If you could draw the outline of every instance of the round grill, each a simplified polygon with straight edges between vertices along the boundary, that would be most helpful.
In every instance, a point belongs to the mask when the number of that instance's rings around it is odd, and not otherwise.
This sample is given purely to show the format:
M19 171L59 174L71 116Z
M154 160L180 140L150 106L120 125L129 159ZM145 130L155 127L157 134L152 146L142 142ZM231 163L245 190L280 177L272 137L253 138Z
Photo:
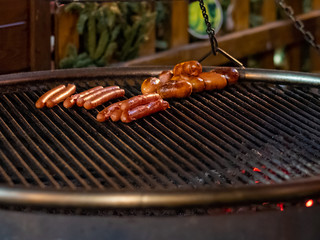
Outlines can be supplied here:
M61 83L76 83L78 93L94 86L118 85L126 90L125 99L140 94L140 85L145 78L159 73L159 68L145 68L127 69L98 69L26 73L1 76L0 115L0 203L30 205L94 207L175 207L201 205L222 205L294 199L319 195L320 185L320 92L316 85L289 85L252 82L242 82L222 90L193 94L187 99L169 100L170 109L128 124L109 121L100 123L95 120L97 113L109 104L101 106L94 110L75 107L66 110L61 104L51 109L36 109L34 103L44 92Z

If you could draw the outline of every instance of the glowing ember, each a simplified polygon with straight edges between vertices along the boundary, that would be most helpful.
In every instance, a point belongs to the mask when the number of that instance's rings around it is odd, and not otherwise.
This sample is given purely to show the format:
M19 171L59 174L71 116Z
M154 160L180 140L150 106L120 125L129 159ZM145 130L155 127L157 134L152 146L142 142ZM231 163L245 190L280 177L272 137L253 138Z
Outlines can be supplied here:
M313 206L314 202L311 198L310 200L307 201L305 205L306 207L310 207Z
M279 207L280 211L284 211L284 204L283 203L279 203L278 202L277 207Z
M255 167L254 166L253 171L257 172L261 172L261 170Z
M260 183L260 181L256 180L255 183Z
M245 174L245 170L241 170L242 173Z

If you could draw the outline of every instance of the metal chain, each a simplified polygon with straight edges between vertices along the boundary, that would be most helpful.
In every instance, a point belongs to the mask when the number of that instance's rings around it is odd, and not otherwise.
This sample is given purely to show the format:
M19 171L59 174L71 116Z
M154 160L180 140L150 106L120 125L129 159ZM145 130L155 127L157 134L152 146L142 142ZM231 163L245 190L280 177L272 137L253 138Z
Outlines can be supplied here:
M199 3L205 23L207 27L206 31L209 37L210 42L211 44L212 52L215 56L217 54L218 48L218 44L215 35L215 31L212 27L207 14L205 5L204 4L203 0L198 0L199 2Z
M242 68L244 68L243 64L235 58L229 54L225 51L218 47L218 43L216 38L215 35L215 31L212 27L210 21L209 23L209 18L207 14L205 5L204 4L203 0L198 0L202 13L205 23L207 27L206 31L209 37L210 42L211 46L211 51L205 55L200 59L199 58L199 62L201 62L206 59L206 58L212 54L217 55L218 52L235 64Z
M304 23L295 16L294 11L291 6L287 5L284 0L276 0L276 2L284 11L287 16L294 22L294 26L303 34L305 40L320 53L320 45L315 43L315 38L310 31L306 31L305 28Z

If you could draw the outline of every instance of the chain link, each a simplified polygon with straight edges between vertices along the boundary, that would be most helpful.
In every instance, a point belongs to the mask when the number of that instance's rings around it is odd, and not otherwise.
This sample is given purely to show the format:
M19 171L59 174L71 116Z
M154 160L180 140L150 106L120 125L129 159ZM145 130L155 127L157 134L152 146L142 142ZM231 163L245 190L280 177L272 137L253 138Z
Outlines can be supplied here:
M287 5L284 0L275 0L278 5L282 8L287 16L294 22L294 26L303 34L305 40L320 53L320 45L315 43L315 38L311 32L305 30L305 26L302 21L296 18L294 11L291 6Z
M205 5L203 1L204 0L198 0L199 2L200 8L202 12L203 17L205 21L205 23L207 27L206 31L209 37L210 42L211 44L212 52L215 56L217 54L218 48L218 44L215 35L215 31L212 27L207 14Z

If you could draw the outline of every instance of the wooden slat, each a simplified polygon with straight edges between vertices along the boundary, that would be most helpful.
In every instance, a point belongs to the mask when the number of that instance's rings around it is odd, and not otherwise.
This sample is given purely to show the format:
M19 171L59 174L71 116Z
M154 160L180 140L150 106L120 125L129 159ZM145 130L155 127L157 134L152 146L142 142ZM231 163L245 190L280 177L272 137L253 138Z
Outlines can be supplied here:
M1 0L0 3L0 25L11 24L16 22L27 21L28 19L27 4L28 0Z
M50 0L29 0L30 6L30 39L30 66L32 71L43 70L47 70L51 68L51 48L50 43L51 29Z
M263 24L272 22L276 20L276 6L275 1L265 0L263 2L262 10ZM260 64L262 68L273 69L274 67L274 59L273 61L274 56L274 52L275 51L271 50L261 55L261 62ZM267 42L267 46L269 45Z
M286 52L287 58L289 65L289 70L298 71L302 70L301 69L302 62L301 59L301 51L300 44L291 44L286 48ZM303 12L303 1L291 0L286 0L286 3L293 8L295 16ZM301 36L301 34L297 29L297 31L296 35L300 34Z
M29 63L28 59L29 55L27 50L28 48L28 28L26 23L22 25L16 26L8 28L0 28L0 74L9 73L26 70L29 68Z
M169 39L168 43L170 48L180 46L189 42L188 23L188 1L171 1L171 19L169 19L168 28L166 32L167 32Z
M262 26L233 33L218 38L219 46L235 57L239 59L255 54L266 52L284 46L302 41L302 35L297 33L292 21L288 20L283 20L266 24ZM127 66L138 65L173 65L179 62L194 59L199 59L210 50L210 43L206 41L186 45L150 56L139 58L123 64ZM319 28L320 10L319 10L298 16L305 24L314 29ZM220 65L229 62L221 55L216 56L212 56L206 59L203 63L205 65Z
M309 69L313 72L320 72L320 55L319 51L314 50L316 49L311 48L310 57L311 65L311 69ZM312 33L314 34L315 38L317 44L320 44L320 27L315 28L317 29L312 29L313 30ZM312 4L312 8L320 10L320 0L313 0ZM320 21L319 19L318 26L320 26ZM311 31L311 29L309 30Z
M233 31L239 31L247 29L249 26L250 6L250 0L240 0L242 1L236 0L231 0L231 2L229 8L233 9L232 10L232 16L234 28Z

